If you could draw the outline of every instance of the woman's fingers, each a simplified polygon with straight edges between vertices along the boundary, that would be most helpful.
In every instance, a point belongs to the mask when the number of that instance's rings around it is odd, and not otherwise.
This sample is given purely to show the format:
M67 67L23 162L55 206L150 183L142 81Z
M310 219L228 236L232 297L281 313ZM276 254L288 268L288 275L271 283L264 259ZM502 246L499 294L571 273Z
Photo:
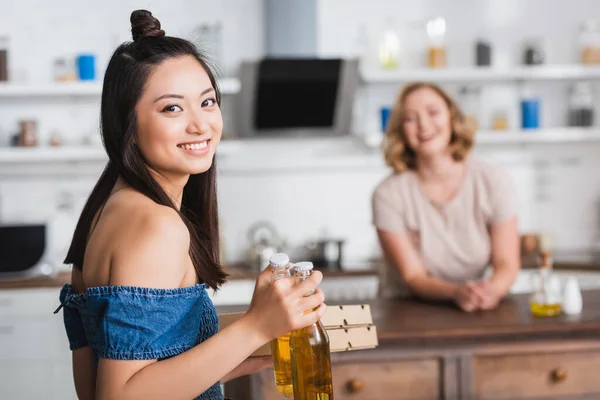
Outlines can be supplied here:
M327 309L326 303L321 303L315 310L308 313L302 315L299 320L299 325L294 329L299 329L304 327L309 326L315 323L321 319L325 313Z
M322 280L323 276L320 271L314 271L312 275L305 280L296 285L294 289L294 295L299 296L307 295L318 287Z
M303 313L310 310L314 309L324 302L324 294L321 289L317 289L314 294L310 296L304 297L299 301L298 306L298 311Z

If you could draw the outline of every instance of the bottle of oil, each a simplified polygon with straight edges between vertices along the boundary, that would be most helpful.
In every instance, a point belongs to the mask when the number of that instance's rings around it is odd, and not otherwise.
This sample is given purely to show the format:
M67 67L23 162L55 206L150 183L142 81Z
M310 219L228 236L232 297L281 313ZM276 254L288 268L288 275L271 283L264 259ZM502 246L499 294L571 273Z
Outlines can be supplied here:
M318 321L312 325L292 332L290 338L290 348L293 378L293 388L294 400L333 400L333 395L329 339L327 333L321 322ZM294 265L294 275L298 281L306 280L312 273L313 265L309 262L299 262ZM310 292L304 296L310 296L314 292ZM309 312L314 310L305 310Z
M290 350L290 333L276 339L271 342L271 351L273 359L275 381L277 390L283 395L289 397L293 396L292 374ZM273 279L276 280L290 276L290 260L286 253L277 253L270 257L270 265L272 269Z
M559 288L556 287L555 280L552 275L552 259L550 251L545 250L540 253L539 269L534 284L534 290L530 300L530 307L532 315L536 317L550 317L560 315L562 310Z

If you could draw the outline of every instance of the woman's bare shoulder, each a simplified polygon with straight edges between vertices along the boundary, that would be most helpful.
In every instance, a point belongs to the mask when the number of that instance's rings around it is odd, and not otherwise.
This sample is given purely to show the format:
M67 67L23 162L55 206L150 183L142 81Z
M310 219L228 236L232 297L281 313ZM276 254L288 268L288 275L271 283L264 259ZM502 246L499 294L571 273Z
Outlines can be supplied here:
M110 268L110 284L165 288L178 287L188 267L190 238L189 231L176 210L170 207L157 204L142 194L129 189L124 189L112 195L105 207L99 223L104 231L104 239L110 242L111 251Z

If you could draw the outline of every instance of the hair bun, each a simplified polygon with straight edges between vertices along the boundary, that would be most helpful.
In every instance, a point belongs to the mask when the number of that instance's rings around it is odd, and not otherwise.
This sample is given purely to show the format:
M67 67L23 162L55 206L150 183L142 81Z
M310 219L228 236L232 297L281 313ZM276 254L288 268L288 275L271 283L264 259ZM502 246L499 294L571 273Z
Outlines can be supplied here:
M164 36L165 32L161 28L160 20L152 16L152 13L146 10L137 10L132 12L130 19L132 36L135 42L144 37L157 37Z

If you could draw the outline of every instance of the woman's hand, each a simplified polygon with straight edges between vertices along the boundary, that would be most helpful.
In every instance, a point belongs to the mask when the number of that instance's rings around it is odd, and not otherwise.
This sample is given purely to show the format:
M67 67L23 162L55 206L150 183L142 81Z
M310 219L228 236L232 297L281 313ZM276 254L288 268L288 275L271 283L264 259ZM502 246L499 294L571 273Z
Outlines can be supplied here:
M455 301L459 307L463 310L467 312L471 312L476 310L480 308L483 303L487 301L487 295L483 289L479 287L476 283L469 281L462 285L458 286L455 293Z
M470 281L458 287L455 294L455 301L461 309L467 312L471 312L477 310L489 310L495 308L498 304L502 296L500 296L498 292L489 281L484 281L477 283Z
M322 279L322 272L314 271L312 275L302 282L295 284L295 278L289 277L273 281L271 268L269 267L258 276L252 299L245 317L252 319L252 326L256 327L262 339L266 343L290 332L310 325L321 319L326 310L323 292L317 288ZM316 290L313 295L306 297L303 296L312 290ZM313 310L306 314L306 310Z
M242 376L247 375L253 374L262 370L273 366L273 361L271 356L265 356L261 357L250 357L245 360L233 370L221 379L221 383L224 383Z
M478 283L477 285L486 295L481 303L479 308L483 310L488 310L496 308L500 301L502 296L499 292L490 281L486 280Z

